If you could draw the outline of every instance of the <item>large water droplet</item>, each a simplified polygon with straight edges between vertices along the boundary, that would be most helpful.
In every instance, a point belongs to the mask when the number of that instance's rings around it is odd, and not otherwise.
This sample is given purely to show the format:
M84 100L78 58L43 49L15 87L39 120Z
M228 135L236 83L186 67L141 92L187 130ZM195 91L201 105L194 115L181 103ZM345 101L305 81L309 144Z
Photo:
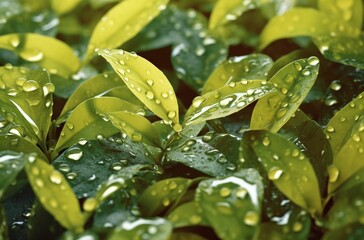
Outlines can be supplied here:
M268 174L268 178L271 180L277 180L282 176L283 172L284 171L277 167L271 167L273 168L269 169Z
M154 98L154 93L150 91L147 91L145 94L145 95L149 100L153 100Z
M83 151L78 147L73 147L69 149L68 149L65 154L66 157L71 160L76 161L80 160L81 159L83 155Z
M40 87L39 83L34 80L29 80L25 82L22 87L23 91L27 92L31 92L36 90L40 88Z
M60 184L62 182L63 176L60 172L56 171L53 171L50 175L49 177L51 182L55 184Z
M83 204L83 207L84 211L90 212L95 210L98 204L98 201L94 198L87 198Z
M249 226L253 226L257 225L259 221L259 217L258 213L257 213L254 211L250 211L246 212L244 219L244 223Z
M26 60L32 62L37 62L42 60L44 56L42 52L40 50L36 49L25 49L20 53L21 57L22 57Z
M332 183L336 182L339 176L339 172L340 173L338 168L336 166L332 165L330 165L327 170L328 172L329 177L329 181Z
M192 102L193 107L198 108L206 99L205 97L199 96L195 98L194 98Z

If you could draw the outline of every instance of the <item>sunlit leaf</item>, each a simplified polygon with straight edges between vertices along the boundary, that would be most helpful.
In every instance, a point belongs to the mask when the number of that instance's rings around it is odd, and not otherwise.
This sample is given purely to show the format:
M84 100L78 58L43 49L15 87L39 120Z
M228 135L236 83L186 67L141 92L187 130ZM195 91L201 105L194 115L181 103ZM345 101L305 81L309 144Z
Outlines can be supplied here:
M270 93L276 91L275 87L271 84L263 80L244 80L237 82L233 82L214 91L209 92L201 96L196 97L193 101L185 116L184 124L187 125L200 123L208 120L215 119L227 116L239 111L258 99L261 98Z
M31 155L29 155L25 167L26 172L30 183L36 195L46 210L53 215L58 222L67 229L77 232L83 231L84 219L79 206L79 203L74 193L62 174L39 158Z
M58 74L67 77L74 73L79 69L80 65L79 59L75 55L72 49L68 45L57 39L36 34L28 33L26 34L8 34L0 37L0 48L8 49L17 53L22 58L27 61L39 64L53 74Z
M347 65L356 67L364 69L364 62L363 58L364 54L364 36L363 34L358 37L354 37L338 36L339 37L324 36L316 38L314 42L320 51L327 59Z
M256 8L268 3L272 2L272 0L255 0L251 1L231 0L227 1L223 0L218 0L215 5L211 13L209 24L209 29L212 30L229 22L235 20L239 17L245 12L252 9Z
M117 112L110 112L105 114L106 118L110 119L113 125L125 133L134 141L139 142L143 142L152 146L160 147L161 143L159 139L157 131L154 128L151 122L143 116L125 111L119 111Z
M268 82L274 84L279 90L260 99L257 103L254 109L251 120L251 129L265 129L276 132L284 125L295 112L308 94L314 83L318 74L319 64L318 58L314 57L309 57L311 58L297 60L287 65L277 72Z
M175 209L168 215L168 219L172 222L174 227L176 228L183 227L200 225L205 226L209 226L209 224L206 220L202 215L202 210L195 201L191 201L186 203L179 206Z
M260 43L259 50L264 48L274 41L279 39L303 36L315 38L323 36L337 35L356 36L359 34L358 29L344 22L340 22L336 19L331 17L320 11L310 8L293 8L285 13L272 18L264 28L260 36Z
M342 20L350 24L350 25L359 29L361 29L362 25L363 15L363 4L361 0L338 1L336 0L319 0L318 3L318 7L321 11L334 18Z
M279 190L283 193L296 204L308 211L311 215L316 216L321 214L323 206L322 205L320 191L318 181L314 170L308 158L291 142L279 135L266 131L250 131L243 134L243 141L251 146L265 170L269 179L277 186Z
M51 0L51 6L54 11L59 14L65 14L71 11L76 7L83 1L81 0Z
M135 95L142 102L153 112L162 119L173 124L175 130L180 132L178 104L175 93L170 83L164 74L150 62L143 58L135 54L126 52L122 50L105 50L98 51L111 65L118 74L124 81L129 88Z
M0 200L2 197L4 192L7 188L7 187L11 185L21 170L23 170L25 163L24 155L20 153L18 153L11 151L7 150L5 151L0 151Z
M266 75L272 65L272 60L269 56L261 54L253 54L244 56L236 57L232 57L220 64L212 73L205 83L201 93L202 95L212 91L220 88L229 83L236 82L243 80L266 80Z
M164 10L169 0L140 0L137 5L133 0L125 0L115 6L104 15L98 23L92 33L87 50L86 57L86 61L90 59L94 53L94 49L111 48L115 48L121 45L133 37L145 26L163 10ZM123 18L119 18L122 14Z
M169 208L173 207L174 204L184 195L191 183L191 180L183 178L170 178L168 179L162 180L154 184L145 190L141 196L139 200L139 205L142 212L144 216L152 217L150 216L156 216Z
M260 223L261 209L261 204L263 196L263 186L261 177L257 171L253 169L245 169L231 176L219 179L211 179L202 181L199 185L196 191L196 201L202 210L203 215L211 225L218 236L222 239L252 239L256 232Z
M133 102L134 104L138 104L138 100L130 91L125 85L123 81L118 77L116 73L112 72L97 74L96 76L85 81L76 89L68 99L58 119L58 124L66 119L68 114L76 107L82 102L86 100L94 97L107 96L117 97L127 101ZM139 104L142 106L142 103Z
M38 142L43 148L44 146L49 127L51 123L52 109L52 94L54 91L54 85L51 83L47 72L38 70L31 70L21 67L15 67L8 65L5 67L1 67L0 72L1 76L0 81L0 94L1 110L0 114L10 122L13 122L22 126L32 140Z
M92 98L83 102L72 111L63 128L53 153L54 158L58 152L64 148L71 146L76 143L78 143L81 139L86 140L108 137L120 131L115 127L107 119L103 119L100 115L108 112L123 111L125 110L136 113L144 112L144 110L139 106L114 97L102 97L98 98Z
M120 227L116 228L111 234L111 236L107 239L112 240L122 240L139 239L144 238L152 240L169 240L172 233L173 226L170 222L162 218L147 219L139 218L138 220L132 221L126 221L122 223Z

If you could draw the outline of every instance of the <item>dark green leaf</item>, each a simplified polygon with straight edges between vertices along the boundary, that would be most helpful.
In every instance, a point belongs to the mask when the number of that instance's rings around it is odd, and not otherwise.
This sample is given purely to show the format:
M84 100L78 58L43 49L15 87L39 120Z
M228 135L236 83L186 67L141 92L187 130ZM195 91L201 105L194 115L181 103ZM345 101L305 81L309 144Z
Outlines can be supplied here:
M277 186L279 190L283 193L296 204L308 211L311 215L316 216L320 215L323 209L318 181L314 170L308 158L291 142L279 135L266 131L250 131L243 134L243 141L247 144L251 146L265 170L269 179Z
M352 224L345 226L341 228L326 232L322 239L325 240L340 240L344 239L353 240L358 240L362 239L364 235L364 231L363 224L359 222L357 222Z
M24 155L20 153L16 153L12 151L0 151L0 199L1 199L4 192L10 184L12 184L15 179L19 173L24 168L25 164ZM0 231L0 237L1 235L1 231Z
M14 152L30 154L30 153L34 153L35 154L39 157L43 159L47 159L47 158L44 154L36 145L29 141L25 138L15 135L1 135L0 138L0 151L10 150Z
M230 83L235 82L239 82L244 79L245 80L266 80L266 76L273 63L271 58L269 56L261 54L252 54L244 56L236 57L232 57L222 63L214 70L205 83L201 93L202 94L216 90Z
M260 99L257 103L254 109L251 120L251 129L266 129L276 133L289 119L296 111L302 102L308 94L314 83L318 74L319 64L319 60L315 57L309 57L311 58L297 60L287 65L280 70L270 79L269 83L275 84L279 90Z
M261 177L257 171L253 169L245 169L231 176L219 179L211 179L202 181L199 185L196 191L196 201L202 210L203 215L211 225L218 236L222 239L252 239L256 232L260 223L261 209L261 204L263 197L263 186Z
M273 85L263 80L244 80L237 82L233 82L214 91L209 92L201 96L196 97L193 101L185 116L184 124L187 125L200 123L208 120L215 119L227 116L239 111L258 99L263 97L276 90Z
M1 204L0 207L0 239L9 239L8 234L8 228L6 220L6 218L3 206Z

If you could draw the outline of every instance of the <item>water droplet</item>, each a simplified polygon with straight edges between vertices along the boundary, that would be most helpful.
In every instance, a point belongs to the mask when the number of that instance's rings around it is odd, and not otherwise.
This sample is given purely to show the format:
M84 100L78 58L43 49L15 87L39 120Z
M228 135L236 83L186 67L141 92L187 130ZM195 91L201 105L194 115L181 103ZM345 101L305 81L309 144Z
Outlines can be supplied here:
M195 54L198 56L202 56L205 52L206 51L204 47L200 46L198 46L195 51Z
M71 172L66 175L67 179L72 180L76 179L78 175L78 174L74 172Z
M327 131L327 132L331 133L335 131L335 128L333 126L329 125L329 127L328 125L326 129Z
M9 42L12 47L17 48L19 46L20 42L20 40L18 36L16 35L12 36L11 36L9 40Z
M169 111L167 115L169 119L172 119L176 117L176 112L174 111Z
M270 145L270 141L268 137L266 137L262 140L264 141L262 142L264 146L269 146Z
M35 182L36 186L42 188L40 187L44 187L44 183L42 179L38 178L35 180Z
M222 99L219 101L220 106L222 107L226 107L235 99L232 97L226 97Z
M163 206L167 207L168 206L170 205L170 200L167 198L163 198L162 201Z
M302 67L300 63L298 62L294 62L293 64L297 71L301 71L302 69Z
M280 90L282 94L287 94L288 93L288 89L284 87L283 86Z
M74 129L74 125L71 123L67 123L66 125L69 130L73 130Z
M98 201L94 198L87 198L83 204L83 207L84 211L90 212L95 210L98 204Z
M268 172L268 178L271 180L278 180L281 176L283 174L283 170L279 169L281 168L276 167L272 167Z
M224 198L230 196L231 194L231 190L228 188L224 187L220 189L220 196Z
M198 215L193 214L189 219L190 223L193 224L199 224L202 220L202 218Z
M329 177L329 181L332 183L336 182L339 176L339 171L337 167L333 165L330 165L327 170L328 172Z
M149 86L153 86L154 85L154 81L150 79L149 80L148 78L147 83Z
M62 182L63 176L60 172L56 171L53 171L50 175L50 181L55 184L60 184Z
M300 232L303 228L303 224L300 222L295 222L293 225L292 230L295 232Z
M59 171L65 172L69 172L71 170L68 164L60 164L58 168Z
M192 102L193 107L198 108L206 99L205 97L199 96L197 97L195 97Z
M147 91L145 94L145 95L149 100L153 100L154 98L154 93L150 91Z
M111 165L111 169L115 171L121 171L119 170L123 169L123 164L119 162L116 162Z
M131 139L136 142L141 142L143 138L143 135L141 133L137 132L133 132L131 136Z
M177 184L175 181L171 181L169 184L168 188L171 190L172 190L176 189L178 185Z
M339 81L333 81L332 83L331 81L330 88L334 91L339 91L342 87L342 86Z
M22 87L23 91L27 92L31 92L36 90L40 88L40 87L39 83L34 80L29 80L25 82Z
M239 188L236 192L236 197L242 199L244 199L247 193L248 193L247 189L243 188Z
M361 140L360 136L358 135L360 134L355 133L355 135L354 133L352 137L353 141L358 142L362 141Z
M246 212L244 219L244 223L249 226L254 226L258 224L259 220L259 216L256 212L252 211L247 211L249 212Z
M57 200L53 199L50 199L49 201L49 205L53 208L57 208L58 207L58 203Z
M294 80L294 76L289 74L287 74L284 79L284 80L286 83L290 83Z
M37 62L42 60L44 56L42 52L40 50L36 49L24 49L20 54L22 58L23 58L28 61L33 62Z
M43 86L42 91L43 89L43 96L45 97L49 95L50 93L54 93L55 89L55 86L51 83L47 83Z
M311 57L309 57L307 61L309 65L313 66L317 66L319 63L319 59L317 57L313 56Z
M78 147L73 147L69 149L68 149L65 154L66 157L71 160L76 161L80 160L81 159L83 155L83 151Z

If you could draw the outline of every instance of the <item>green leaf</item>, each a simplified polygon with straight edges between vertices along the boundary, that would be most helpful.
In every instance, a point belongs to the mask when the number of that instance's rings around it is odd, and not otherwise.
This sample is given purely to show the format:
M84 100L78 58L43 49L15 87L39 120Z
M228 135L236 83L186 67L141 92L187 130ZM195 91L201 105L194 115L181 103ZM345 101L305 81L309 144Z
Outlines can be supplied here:
M139 105L141 106L143 105L139 101L130 91L125 85L123 81L119 78L117 74L113 72L99 74L81 83L68 99L57 121L59 123L66 120L68 114L76 107L81 103L86 100L94 97L109 96L117 97L126 101L131 102L135 104L140 103Z
M0 135L0 151L3 151L8 150L20 153L24 153L28 154L33 153L37 155L39 157L43 159L47 159L47 158L41 150L33 143L29 141L25 138L15 135Z
M266 80L266 75L269 70L272 66L272 60L269 56L261 54L252 54L244 56L236 57L232 57L220 64L212 73L205 83L201 92L202 95L212 91L220 88L229 83L236 82L243 80Z
M314 83L318 74L319 64L318 58L314 57L309 57L311 58L297 60L287 65L277 72L268 82L274 84L279 90L260 99L257 103L254 109L251 120L251 129L266 129L276 133L289 119L296 111L302 102L308 94Z
M278 188L285 195L296 204L309 212L313 216L319 216L322 212L323 209L318 181L314 170L308 158L291 142L287 140L280 135L263 130L264 131L253 131L245 132L243 136L243 142L251 146L265 170L269 178Z
M326 126L325 131L333 150L334 156L333 164L328 168L329 176L329 192L331 192L338 188L339 186L357 171L364 166L363 162L357 160L362 158L364 153L362 142L364 138L364 130L363 108L364 104L363 97L363 93L362 93L338 112L335 115Z
M324 36L316 38L314 42L320 51L324 56L326 58L332 61L341 63L347 65L356 67L364 69L364 62L363 58L364 54L364 34L362 34L358 37L354 37L340 36L334 37L328 36Z
M111 50L105 49L98 52L107 60L133 93L142 102L153 112L162 119L172 124L176 131L180 131L178 105L175 93L170 83L164 74L160 70L147 60L133 53L129 53L122 50L110 49Z
M342 190L335 194L335 199L333 205L327 215L326 227L330 229L337 229L348 225L357 222L362 222L364 211L363 205L364 201L364 193L362 185L357 184L353 186L344 190Z
M281 15L276 16L270 20L263 30L260 36L260 44L259 49L263 49L274 41L279 39L306 36L314 38L333 35L356 36L360 33L358 29L344 22L340 22L336 19L331 17L320 11L310 8L294 8Z
M234 174L234 175L219 179L211 179L202 181L199 185L196 191L196 201L201 209L202 209L203 215L211 225L218 236L222 239L252 239L256 232L260 223L261 209L261 204L263 197L263 186L261 177L257 171L253 169L246 169Z
M0 206L0 239L9 239L8 232L8 227L7 225L5 212L3 207L1 203Z
M54 216L57 221L64 227L75 232L82 232L83 230L84 218L81 212L77 198L69 185L60 172L56 170L41 159L29 154L25 168L28 178L33 190L45 209Z
M209 226L209 224L205 218L203 218L202 214L202 210L199 206L195 201L191 201L183 204L179 206L171 212L168 216L168 218L172 223L175 228L185 227L192 226L200 225L203 226Z
M4 151L0 151L0 199L2 198L3 194L7 188L9 186L14 183L14 181L19 173L23 169L25 165L24 154L20 153L13 152L13 151L6 150Z
M152 19L159 15L161 11L165 9L169 0L139 0L138 5L132 0L125 0L115 6L106 13L97 24L93 31L87 48L86 61L90 59L96 49L111 48L118 47L133 37L149 23ZM121 14L123 17L119 18Z
M323 237L322 239L325 240L341 240L343 239L358 240L364 237L364 231L363 224L359 222L357 222L343 227L339 229L336 229L331 231L327 231Z
M39 143L43 148L45 143L49 127L51 123L52 109L53 102L52 99L52 94L54 91L54 85L51 83L47 72L38 70L31 70L21 67L15 67L8 65L5 67L0 67L0 73L2 76L0 79L0 94L1 110L0 114L10 122L18 124L24 128L31 139Z
M200 123L208 120L215 119L227 116L239 111L258 99L276 90L273 85L263 80L243 80L238 82L233 82L214 91L209 92L201 96L196 97L193 101L185 116L184 124L187 125Z
M51 0L51 6L54 11L58 14L63 15L61 14L65 14L71 11L79 5L82 1L83 0Z
M103 119L100 115L109 112L121 111L124 110L136 113L145 111L141 107L117 98L111 97L102 97L98 98L92 98L83 102L72 111L65 124L53 152L54 158L58 152L64 148L71 146L81 140L88 140L110 136L120 131L112 125L107 119Z
M79 69L80 65L79 59L75 55L69 46L61 41L54 38L44 36L37 34L28 33L26 34L9 34L0 36L0 48L8 49L17 53L20 57L29 62L36 63L45 68L49 72L53 74L58 74L62 76L67 77L74 73Z
M170 222L162 218L158 218L150 219L139 218L138 220L132 221L126 221L122 223L120 227L116 228L108 239L111 240L122 240L139 239L144 238L152 240L169 240L172 233L173 226Z
M342 20L345 22L358 29L361 29L362 25L363 15L363 4L361 0L340 1L332 0L319 0L318 3L318 7L320 10L328 15L333 17L333 18Z
M78 198L92 197L97 190L98 186L108 179L112 175L120 171L125 171L131 167L138 165L144 165L155 166L154 159L152 158L143 144L134 142L127 138L113 137L109 137L104 140L95 140L87 141L83 140L68 149L52 162L52 165L64 175L68 180Z
M153 217L151 216L156 216L169 209L173 207L186 192L189 187L191 183L191 180L184 178L171 178L159 181L148 188L142 194L139 199L139 203L140 209L144 216Z
M249 10L259 7L263 5L271 2L271 0L268 1L264 0L243 1L239 0L231 0L227 1L223 0L218 0L215 5L211 13L209 24L209 30L213 30L231 21L235 20Z
M133 141L138 142L142 142L152 146L158 147L162 146L157 132L151 122L146 118L142 116L137 114L124 111L119 111L117 112L110 112L105 114L106 118L107 118L111 121L113 125L129 136Z

